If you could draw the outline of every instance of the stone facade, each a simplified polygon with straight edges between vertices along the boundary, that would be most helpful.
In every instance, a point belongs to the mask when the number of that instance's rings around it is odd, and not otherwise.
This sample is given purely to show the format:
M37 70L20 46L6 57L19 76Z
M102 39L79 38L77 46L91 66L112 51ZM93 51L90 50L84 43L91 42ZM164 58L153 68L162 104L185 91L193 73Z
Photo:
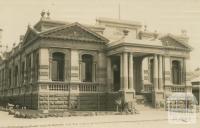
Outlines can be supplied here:
M5 53L5 60L1 61L0 68L0 99L2 104L11 103L18 104L29 108L42 110L46 109L51 110L116 110L116 100L120 98L122 102L127 102L136 100L138 95L144 96L153 106L158 107L172 92L183 92L187 91L191 92L191 85L188 85L186 76L187 72L187 68L186 61L188 61L191 48L188 43L187 38L180 36L176 36L169 34L162 36L155 32L143 31L142 26L139 22L133 22L103 18L99 18L96 25L84 25L77 23L71 23L52 20L48 18L42 17L40 21L33 27L29 26L23 40L14 48L9 52Z

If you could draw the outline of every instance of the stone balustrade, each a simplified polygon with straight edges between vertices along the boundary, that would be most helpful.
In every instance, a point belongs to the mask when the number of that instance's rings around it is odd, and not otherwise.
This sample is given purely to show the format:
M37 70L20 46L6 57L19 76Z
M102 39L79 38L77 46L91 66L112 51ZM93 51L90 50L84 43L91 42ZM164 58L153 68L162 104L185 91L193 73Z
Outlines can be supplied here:
M144 84L144 91L143 89L144 93L151 93L153 90L153 86L150 84Z
M73 88L74 85L78 85L77 88L78 86L77 90L81 93L85 93L84 92L86 93L95 92L103 92L104 90L105 85L104 87L102 84L90 82L85 82L75 83L59 82L46 82L44 83L42 82L38 84L39 86L40 91L63 91L67 92L70 91L70 88Z
M98 83L80 83L79 86L79 91L82 93L87 92L85 93L90 92L103 92L104 90L104 86Z
M185 86L183 85L174 85L171 87L171 91L174 92L185 92Z

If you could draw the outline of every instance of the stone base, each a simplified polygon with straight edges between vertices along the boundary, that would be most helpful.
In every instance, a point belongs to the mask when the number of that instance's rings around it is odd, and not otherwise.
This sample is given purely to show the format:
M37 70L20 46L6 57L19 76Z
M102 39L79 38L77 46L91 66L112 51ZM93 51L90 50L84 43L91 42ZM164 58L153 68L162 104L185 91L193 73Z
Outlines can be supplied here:
M133 90L121 90L118 92L120 92L124 103L125 102L133 101L135 96L135 91Z
M164 96L164 92L162 91L156 91L152 92L152 103L155 108L165 107L164 106L165 101Z

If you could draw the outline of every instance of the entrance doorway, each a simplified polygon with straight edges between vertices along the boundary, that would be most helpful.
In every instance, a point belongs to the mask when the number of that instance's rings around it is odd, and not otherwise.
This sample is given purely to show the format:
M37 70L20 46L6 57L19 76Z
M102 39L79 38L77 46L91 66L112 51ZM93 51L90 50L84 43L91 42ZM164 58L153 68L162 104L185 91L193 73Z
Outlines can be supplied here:
M120 82L121 84L120 75L120 57L118 56L113 56L112 59L112 64L113 78L113 91L119 91L120 89Z

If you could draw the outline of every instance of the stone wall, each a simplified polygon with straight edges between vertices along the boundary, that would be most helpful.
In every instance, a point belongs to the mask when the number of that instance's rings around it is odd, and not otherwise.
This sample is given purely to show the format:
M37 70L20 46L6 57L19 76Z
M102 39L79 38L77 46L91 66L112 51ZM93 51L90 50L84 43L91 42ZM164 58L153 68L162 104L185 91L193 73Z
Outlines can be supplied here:
M106 94L102 93L91 93L73 94L69 95L68 93L49 93L51 94L45 93L41 93L39 96L39 109L43 110L48 108L48 106L50 110L79 110L90 111L94 110L95 111L106 110L106 105L107 101ZM49 97L49 101L48 99Z
M29 109L48 110L46 109L53 110L66 110L85 111L116 111L116 104L115 100L120 96L119 93L80 93L72 94L60 92L49 92L51 93L45 92L40 92L38 96L38 93L28 94L24 94L16 96L3 97L2 96L0 100L1 104L5 103L3 104L11 103L16 105L25 106Z
M49 93L51 94L45 93L40 93L39 96L39 109L43 110L46 109L63 110L67 110L69 106L69 95L65 93Z
M79 110L83 110L92 111L90 110L99 111L106 110L106 100L107 102L106 94L104 93L82 93L84 94L80 94L78 99L79 101Z

